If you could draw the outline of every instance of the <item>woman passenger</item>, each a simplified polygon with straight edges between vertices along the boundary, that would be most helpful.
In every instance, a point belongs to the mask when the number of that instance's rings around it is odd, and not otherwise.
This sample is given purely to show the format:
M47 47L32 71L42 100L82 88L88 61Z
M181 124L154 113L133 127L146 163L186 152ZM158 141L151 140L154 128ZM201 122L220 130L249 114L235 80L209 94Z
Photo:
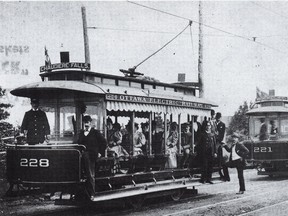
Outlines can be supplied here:
M122 136L123 138L121 131L120 132L121 127L119 123L115 123L113 126L113 129L110 135L110 137L108 137L108 152L112 153L114 157L115 156L118 157L125 156L129 156L128 152L121 146L122 142Z
M139 125L138 123L134 123L134 132L133 149L133 156L140 155L138 154L143 154L142 148L143 148L144 145L145 147L146 141L145 137L143 133L139 131Z
M177 123L172 121L169 134L167 139L166 146L166 154L168 154L169 155L167 161L165 165L166 168L177 168L177 148L178 138Z

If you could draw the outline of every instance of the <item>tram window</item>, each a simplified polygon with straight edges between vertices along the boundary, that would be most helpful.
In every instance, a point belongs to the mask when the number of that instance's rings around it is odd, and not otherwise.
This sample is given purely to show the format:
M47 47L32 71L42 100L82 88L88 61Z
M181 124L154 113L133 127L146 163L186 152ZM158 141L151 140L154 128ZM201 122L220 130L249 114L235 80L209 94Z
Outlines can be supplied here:
M279 130L278 132L279 121L275 118L270 118L269 121L268 132L271 140L272 139L276 139L278 138L278 134Z
M103 119L100 117L103 116L101 107L100 107L96 104L86 104L86 110L84 114L85 115L90 115L92 119L92 127L93 127L98 130L102 131L103 129Z
M55 74L52 76L50 76L50 80L52 81L53 80L65 80L66 78L65 74Z
M140 88L141 88L141 83L136 82L132 82L130 83L131 87Z
M165 90L168 91L173 91L174 93L174 88L165 87Z
M250 135L253 140L266 140L270 137L267 136L269 135L268 130L268 126L267 122L268 120L263 116L259 116L261 117L251 117L250 120ZM264 130L265 126L266 124L266 130ZM262 122L264 118L265 122ZM265 124L264 126L262 125Z
M41 107L44 112L45 112L49 123L51 136L52 140L55 136L55 129L54 131L55 127L55 108L49 107Z
M75 134L76 128L76 122L75 107L71 106L65 106L60 108L60 117L59 121L60 125L60 139L63 140L68 140L72 141Z
M272 102L272 106L283 106L283 102L279 101L277 102Z
M288 119L281 119L280 122L280 130L281 136L283 136L288 137Z
M118 83L119 86L129 87L129 81L123 80L119 80Z
M156 89L163 90L164 90L164 86L156 86Z
M88 82L94 82L94 76L89 75L85 77L85 80Z
M67 78L65 79L70 80L77 80L78 81L83 79L82 74L78 73L79 74L73 73L71 74L67 74Z
M103 84L114 85L115 85L115 79L113 79L103 78Z
M94 82L97 83L101 83L101 77L94 77Z
M153 89L153 85L148 84L144 84L144 89Z

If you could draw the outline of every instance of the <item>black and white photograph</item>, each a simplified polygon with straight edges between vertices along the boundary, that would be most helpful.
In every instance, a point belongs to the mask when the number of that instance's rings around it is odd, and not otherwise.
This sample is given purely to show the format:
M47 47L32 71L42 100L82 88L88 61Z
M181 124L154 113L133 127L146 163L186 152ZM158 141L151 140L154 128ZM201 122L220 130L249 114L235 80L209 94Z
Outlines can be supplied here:
M286 216L288 209L288 15L288 1L201 1L155 1L95 1L25 1L0 1L0 212L0 216L125 216L145 216L149 215L170 216L237 216Z

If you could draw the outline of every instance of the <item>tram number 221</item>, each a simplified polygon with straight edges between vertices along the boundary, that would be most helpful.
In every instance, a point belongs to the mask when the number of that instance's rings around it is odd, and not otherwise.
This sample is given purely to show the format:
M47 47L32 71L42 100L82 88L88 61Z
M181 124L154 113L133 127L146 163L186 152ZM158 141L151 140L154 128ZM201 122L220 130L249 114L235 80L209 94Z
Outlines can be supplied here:
M258 153L256 152L263 152L261 153L268 152L266 153L272 152L272 148L270 147L254 147L254 152Z
M49 167L49 160L47 159L39 159L31 158L29 159L25 158L21 158L20 161L20 166L23 167Z

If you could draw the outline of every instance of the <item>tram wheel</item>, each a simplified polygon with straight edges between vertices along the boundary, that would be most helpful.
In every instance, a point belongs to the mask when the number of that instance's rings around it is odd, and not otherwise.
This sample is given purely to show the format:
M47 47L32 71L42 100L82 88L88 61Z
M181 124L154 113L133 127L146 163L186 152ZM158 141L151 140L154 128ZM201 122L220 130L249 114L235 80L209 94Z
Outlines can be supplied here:
M172 194L170 195L173 201L179 201L183 195L184 194L184 190L183 189L179 189L177 190Z
M141 208L145 200L145 196L143 196L139 195L141 196L132 197L128 199L128 203L133 209L137 209Z

